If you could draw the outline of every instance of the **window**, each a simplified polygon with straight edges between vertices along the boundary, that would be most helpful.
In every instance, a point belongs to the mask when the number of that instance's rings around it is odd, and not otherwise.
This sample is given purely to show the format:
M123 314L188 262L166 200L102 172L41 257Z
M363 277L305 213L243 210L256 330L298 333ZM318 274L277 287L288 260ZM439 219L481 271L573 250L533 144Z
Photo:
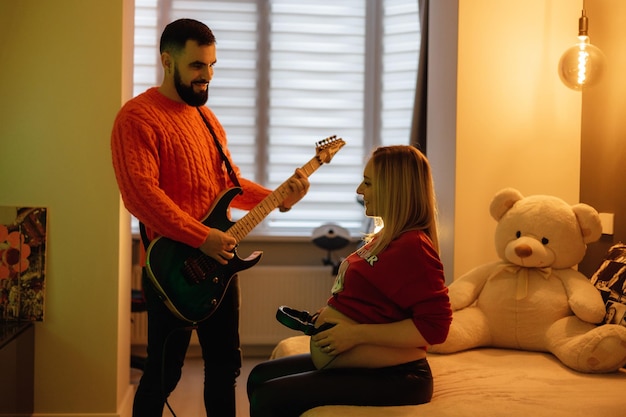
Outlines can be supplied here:
M358 237L365 227L363 208L357 201L355 190L361 180L364 161L374 146L408 142L413 105L419 48L418 0L315 0L136 0L134 94L138 94L159 83L162 76L158 53L159 36L165 24L182 17L190 17L206 23L217 37L217 61L208 104L220 119L228 134L229 148L244 176L274 189L289 177L296 167L302 166L315 156L315 143L331 135L343 138L347 143L327 166L323 166L310 176L311 188L306 197L289 213L272 213L251 234L271 236L310 236L313 229L327 222L336 222ZM234 212L232 216L236 219L242 214Z

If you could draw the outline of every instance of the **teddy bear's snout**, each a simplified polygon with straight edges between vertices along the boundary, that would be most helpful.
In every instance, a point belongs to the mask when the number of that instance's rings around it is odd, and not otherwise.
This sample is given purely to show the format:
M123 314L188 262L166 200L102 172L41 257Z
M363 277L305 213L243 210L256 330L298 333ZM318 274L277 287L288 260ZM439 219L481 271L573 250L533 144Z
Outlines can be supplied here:
M523 244L522 245L516 246L514 250L516 255L520 258L525 258L529 257L533 254L533 250L532 249L529 245Z
M543 267L551 264L554 260L553 253L547 250L547 248L534 238L523 236L521 238L511 242L507 245L504 255L504 259L514 264L526 267Z

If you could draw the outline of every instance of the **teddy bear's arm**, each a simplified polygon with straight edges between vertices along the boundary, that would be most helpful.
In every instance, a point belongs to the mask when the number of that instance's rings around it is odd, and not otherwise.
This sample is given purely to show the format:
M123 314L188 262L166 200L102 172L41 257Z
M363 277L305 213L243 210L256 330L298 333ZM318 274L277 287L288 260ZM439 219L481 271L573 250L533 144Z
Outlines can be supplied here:
M459 310L467 307L475 302L483 287L488 279L496 269L502 263L498 261L480 266L473 269L458 278L449 285L449 295L451 306L453 311Z
M560 278L565 288L568 298L569 305L576 316L589 323L600 323L603 319L605 315L605 307L600 293L583 274L573 269L568 269L564 270L558 270L554 271Z

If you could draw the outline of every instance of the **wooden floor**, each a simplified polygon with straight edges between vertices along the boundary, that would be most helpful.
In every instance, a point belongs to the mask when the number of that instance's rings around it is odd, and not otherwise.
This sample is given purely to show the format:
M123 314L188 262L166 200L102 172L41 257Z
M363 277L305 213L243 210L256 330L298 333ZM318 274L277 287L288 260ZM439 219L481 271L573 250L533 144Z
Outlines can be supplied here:
M181 380L169 399L169 403L177 417L201 417L206 416L204 409L203 396L203 362L201 358L195 355L186 358ZM241 374L237 381L236 393L237 407L237 417L249 417L249 405L246 393L246 383L249 372L256 364L267 359L268 355L259 355L255 352L254 356L244 356ZM141 375L141 371L133 369L131 369L131 383L137 384ZM163 415L165 417L174 417L166 405Z

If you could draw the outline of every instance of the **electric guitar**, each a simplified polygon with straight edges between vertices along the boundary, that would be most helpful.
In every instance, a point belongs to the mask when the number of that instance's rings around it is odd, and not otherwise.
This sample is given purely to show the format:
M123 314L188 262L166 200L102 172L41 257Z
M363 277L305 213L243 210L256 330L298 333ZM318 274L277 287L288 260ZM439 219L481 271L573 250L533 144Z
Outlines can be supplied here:
M238 272L250 268L259 262L263 253L259 251L255 251L243 260L238 256L236 246L233 251L234 257L224 266L198 249L165 237L158 237L151 242L146 253L146 267L149 278L161 298L172 313L182 320L195 324L210 317L219 305L234 275ZM216 228L227 233L236 239L236 245L272 211L281 204L290 192L287 180L237 222L232 222L227 215L229 204L242 190L237 186L224 191L216 199L208 214L201 222L211 228ZM333 157L346 143L340 138L332 136L316 143L316 154L302 169L308 177L324 163L329 163Z

